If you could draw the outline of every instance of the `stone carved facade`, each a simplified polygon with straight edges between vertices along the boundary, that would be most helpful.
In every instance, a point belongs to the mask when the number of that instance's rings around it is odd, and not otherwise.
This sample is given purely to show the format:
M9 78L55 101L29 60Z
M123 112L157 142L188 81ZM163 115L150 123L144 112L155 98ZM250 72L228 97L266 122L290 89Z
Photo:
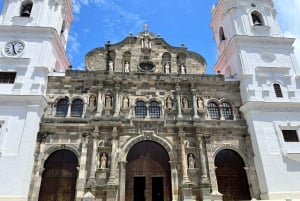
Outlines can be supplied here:
M49 156L57 150L71 150L78 158L78 173L76 193L76 201L82 200L85 194L90 192L94 195L96 200L126 200L128 188L126 178L129 152L140 142L154 142L163 148L169 156L170 190L170 195L165 195L164 199L181 200L219 200L218 187L214 159L220 150L233 150L241 156L247 169L246 173L250 187L249 191L252 197L258 197L257 180L253 160L253 154L245 120L239 113L241 102L239 91L239 82L225 82L224 77L220 76L203 75L205 68L205 62L201 56L181 47L173 47L163 48L166 44L162 38L156 37L151 33L147 36L151 41L151 48L147 45L147 53L141 46L139 41L144 32L135 37L129 37L120 43L96 49L86 55L87 72L67 71L65 77L49 77L49 83L47 96L49 105L42 121L36 149L36 159L31 190L30 201L37 200L40 189L40 183L42 179L43 165ZM69 100L68 111L64 117L57 116L58 108L57 104L60 99L65 97ZM109 72L106 67L105 54L108 49L115 52L114 57L114 73ZM81 117L72 117L72 101L76 99L83 100ZM171 57L170 71L166 72L160 56L169 49ZM130 51L132 56L130 62L130 72L124 72L122 58L125 51ZM177 62L179 54L184 54L186 73L177 74L180 66ZM208 105L211 101L217 105L219 112L219 118L215 117L215 113L209 110ZM231 104L231 118L221 109L224 102ZM139 65L139 63L155 64L155 70ZM149 53L149 57L144 56Z

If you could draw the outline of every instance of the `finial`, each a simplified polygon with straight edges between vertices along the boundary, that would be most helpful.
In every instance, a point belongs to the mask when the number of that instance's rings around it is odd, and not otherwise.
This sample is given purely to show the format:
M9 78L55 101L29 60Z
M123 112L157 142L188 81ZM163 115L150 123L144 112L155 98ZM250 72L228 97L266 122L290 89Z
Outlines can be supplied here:
M144 32L148 32L149 25L148 24L144 24Z

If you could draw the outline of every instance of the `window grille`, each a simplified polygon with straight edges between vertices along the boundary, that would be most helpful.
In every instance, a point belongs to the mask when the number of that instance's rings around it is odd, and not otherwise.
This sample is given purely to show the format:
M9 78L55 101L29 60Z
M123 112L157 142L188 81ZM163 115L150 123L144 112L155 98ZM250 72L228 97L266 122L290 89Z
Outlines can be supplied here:
M150 117L153 118L159 118L160 116L160 109L159 105L157 101L152 101L151 100L149 109L150 115Z
M72 102L71 111L71 116L74 117L81 117L83 112L83 101L81 99L77 99Z
M0 83L10 84L14 83L16 76L16 72L0 72Z
M139 118L145 118L147 116L147 112L146 103L143 101L138 101L136 102L135 111L135 116Z
M220 119L220 112L218 106L215 102L210 102L208 105L208 111L211 119Z
M62 99L58 101L57 106L56 112L56 116L63 117L65 117L67 115L68 109L68 100L66 99Z
M273 86L275 93L276 97L283 97L282 91L280 85L278 84L273 84Z
M222 111L223 117L227 120L233 120L233 114L232 109L230 104L226 102L223 102L222 105Z

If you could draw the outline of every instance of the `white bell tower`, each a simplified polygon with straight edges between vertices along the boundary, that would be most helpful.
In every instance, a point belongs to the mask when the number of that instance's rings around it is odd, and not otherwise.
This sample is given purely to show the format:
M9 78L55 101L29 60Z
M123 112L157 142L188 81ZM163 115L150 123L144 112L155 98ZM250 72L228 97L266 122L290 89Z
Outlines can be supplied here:
M70 24L73 20L72 9L72 0L4 0L4 7L0 17L0 182L0 201L27 201L33 165L36 140L38 130L41 117L47 104L45 96L47 84L47 79L48 75L54 72L64 72L70 65L65 52L66 45Z
M295 58L293 44L295 39L284 37L276 19L276 13L272 0L219 0L217 4L212 11L212 21L211 25L217 45L219 57L216 65L214 71L225 76L226 80L239 80L241 94L243 102L241 109L247 121L254 151L254 158L259 181L260 197L255 199L270 200L282 200L288 197L295 200L300 198L300 179L300 135L300 69Z

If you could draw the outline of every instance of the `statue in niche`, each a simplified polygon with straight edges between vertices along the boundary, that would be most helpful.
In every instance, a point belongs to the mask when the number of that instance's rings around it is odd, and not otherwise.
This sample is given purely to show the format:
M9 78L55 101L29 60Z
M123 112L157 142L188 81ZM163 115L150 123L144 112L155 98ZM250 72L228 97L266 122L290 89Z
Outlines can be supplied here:
M167 97L166 102L166 108L168 109L172 109L173 107L173 102L171 98L172 97Z
M127 96L124 96L122 102L122 107L124 108L128 108L129 106L129 100Z
M105 98L105 107L107 108L111 108L112 106L112 99L110 95L106 95Z
M194 154L189 154L188 159L188 168L191 169L195 168L195 159L193 155Z
M198 96L197 103L198 109L202 109L200 110L204 109L203 100L199 97Z
M88 109L90 112L95 110L96 108L96 96L94 95L90 95L89 100Z
M189 108L188 99L185 97L183 97L182 101L182 105L183 109L188 109Z
M180 66L180 73L182 74L186 74L186 69L184 65L182 63Z
M100 158L100 164L99 168L102 169L106 169L107 167L107 158L106 153L103 153Z
M130 66L128 61L126 61L124 65L124 72L130 72Z
M170 64L167 62L164 67L165 67L165 73L168 74L170 73Z
M109 71L110 73L114 72L114 64L112 60L109 60L109 65L108 63Z

